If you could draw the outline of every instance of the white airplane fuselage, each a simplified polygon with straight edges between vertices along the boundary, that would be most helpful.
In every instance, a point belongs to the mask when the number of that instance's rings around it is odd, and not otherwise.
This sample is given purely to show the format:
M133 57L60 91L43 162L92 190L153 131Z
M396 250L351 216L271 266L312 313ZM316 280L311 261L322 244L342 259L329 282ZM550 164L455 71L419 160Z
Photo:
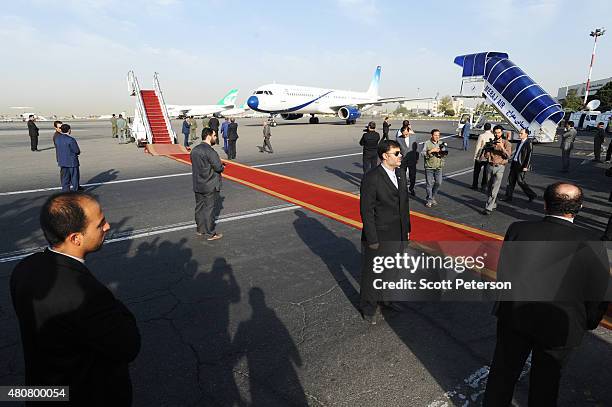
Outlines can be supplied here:
M330 89L301 86L277 84L269 84L258 87L247 100L247 105L254 111L273 114L336 114L341 106L354 106L358 104L376 103L377 96L366 92L358 92Z

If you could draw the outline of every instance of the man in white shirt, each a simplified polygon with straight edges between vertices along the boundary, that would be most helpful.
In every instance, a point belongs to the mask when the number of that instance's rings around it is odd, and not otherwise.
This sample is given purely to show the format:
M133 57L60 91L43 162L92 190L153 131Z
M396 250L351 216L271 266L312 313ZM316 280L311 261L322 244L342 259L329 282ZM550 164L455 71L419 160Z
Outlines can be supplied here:
M478 180L480 175L481 169L483 174L482 179L480 186L481 190L485 188L487 184L487 173L486 168L487 162L484 158L483 154L484 150L483 148L486 142L490 141L495 137L491 131L491 123L484 123L484 132L480 134L477 140L474 156L474 166L473 177L472 190L478 190Z

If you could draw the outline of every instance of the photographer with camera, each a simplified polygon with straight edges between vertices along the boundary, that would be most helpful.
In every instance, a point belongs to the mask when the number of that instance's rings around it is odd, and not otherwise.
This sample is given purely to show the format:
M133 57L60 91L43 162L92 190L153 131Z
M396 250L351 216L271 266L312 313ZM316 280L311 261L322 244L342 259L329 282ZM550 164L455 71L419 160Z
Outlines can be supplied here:
M426 182L427 197L425 206L430 208L438 203L435 199L438 190L442 182L442 170L445 163L445 159L448 154L447 143L439 143L440 137L440 131L437 129L431 129L431 138L425 144L423 148L424 156L425 156L424 163Z
M488 197L485 208L481 214L488 215L496 208L496 203L497 195L499 191L504 173L505 167L512 152L512 148L510 142L502 137L504 129L501 125L496 125L493 130L494 137L493 140L486 142L484 147L484 156L487 163L487 176L488 180L487 191Z

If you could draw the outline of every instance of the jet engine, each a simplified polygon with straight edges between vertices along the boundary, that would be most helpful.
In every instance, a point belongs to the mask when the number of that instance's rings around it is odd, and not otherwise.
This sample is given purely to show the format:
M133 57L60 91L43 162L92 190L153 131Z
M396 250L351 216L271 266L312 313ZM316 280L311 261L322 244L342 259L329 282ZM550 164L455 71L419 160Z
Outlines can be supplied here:
M338 117L345 120L349 121L353 121L357 119L361 116L361 112L359 110L356 106L347 106L340 108L338 111Z

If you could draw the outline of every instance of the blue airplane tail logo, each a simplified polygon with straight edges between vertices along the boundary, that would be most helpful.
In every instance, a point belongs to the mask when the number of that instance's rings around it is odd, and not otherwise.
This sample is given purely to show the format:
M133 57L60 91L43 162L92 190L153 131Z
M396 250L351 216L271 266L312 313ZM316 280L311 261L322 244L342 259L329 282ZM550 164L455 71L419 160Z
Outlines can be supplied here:
M379 95L379 87L381 72L381 66L377 66L373 77L367 92L370 95L378 97Z

